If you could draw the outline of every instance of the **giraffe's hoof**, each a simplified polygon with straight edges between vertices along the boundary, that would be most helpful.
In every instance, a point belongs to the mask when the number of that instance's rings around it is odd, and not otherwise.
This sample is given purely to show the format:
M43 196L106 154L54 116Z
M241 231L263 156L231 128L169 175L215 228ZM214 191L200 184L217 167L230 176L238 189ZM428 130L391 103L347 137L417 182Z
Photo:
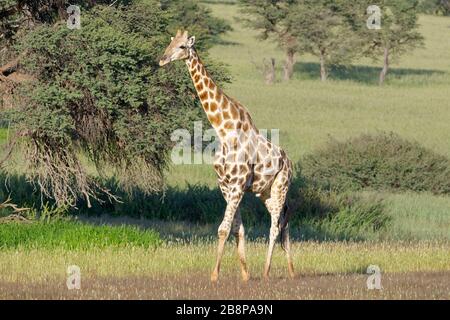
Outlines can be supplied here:
M295 274L294 269L292 262L291 261L288 265L288 270L290 278L293 279L295 278Z
M247 273L242 273L242 281L244 282L248 282L250 279L250 275L247 271Z
M213 283L217 283L218 279L218 274L216 273L212 273L211 276L211 282Z
M270 279L269 274L268 273L264 273L263 276L263 280L265 281L269 281Z

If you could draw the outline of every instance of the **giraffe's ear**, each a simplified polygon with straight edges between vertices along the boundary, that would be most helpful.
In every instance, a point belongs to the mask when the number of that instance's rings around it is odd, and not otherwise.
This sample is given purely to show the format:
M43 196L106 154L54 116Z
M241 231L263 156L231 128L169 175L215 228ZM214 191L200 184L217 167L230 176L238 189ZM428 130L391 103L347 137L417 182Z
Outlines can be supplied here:
M174 37L171 37L171 41L173 41Z
M195 43L195 36L191 36L188 40L187 43L187 47L189 48L193 47L193 46Z

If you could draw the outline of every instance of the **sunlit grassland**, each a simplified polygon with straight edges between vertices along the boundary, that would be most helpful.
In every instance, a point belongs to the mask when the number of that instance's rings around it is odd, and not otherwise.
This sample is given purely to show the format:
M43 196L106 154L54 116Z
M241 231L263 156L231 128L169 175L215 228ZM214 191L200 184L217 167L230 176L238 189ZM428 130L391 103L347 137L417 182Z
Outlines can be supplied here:
M280 129L280 143L292 160L297 161L304 155L322 146L329 138L344 139L364 133L375 133L381 131L393 131L405 138L416 141L441 154L450 156L450 61L449 57L450 41L443 41L443 35L448 34L450 26L450 19L444 17L420 16L420 31L425 38L425 47L414 51L404 56L394 64L386 84L382 87L377 86L377 77L380 63L375 63L369 60L356 61L350 69L331 72L331 77L327 83L320 83L317 59L308 55L298 57L294 79L288 83L280 81L271 86L266 86L253 62L261 65L263 58L275 57L277 63L278 79L281 80L281 73L283 54L272 41L261 41L256 38L257 32L246 28L241 24L237 5L217 4L207 4L214 14L224 18L232 23L234 30L223 37L226 44L213 47L210 54L213 58L228 64L233 80L232 84L226 85L225 92L240 101L249 109L258 128ZM216 182L210 165L174 166L169 178L169 184L184 184L186 180L192 183L200 182L212 185Z
M391 223L388 227L387 233L391 239L445 239L450 242L450 197L446 196L436 196L429 194L406 193L404 194L392 194L386 196L388 214L393 218ZM449 265L450 263L450 247L449 249Z
M65 283L67 266L74 264L80 266L83 277L96 276L114 277L137 276L151 277L202 274L207 278L213 265L216 247L214 243L205 242L197 244L170 244L155 248L146 249L137 246L126 248L115 248L84 250L45 249L21 250L0 250L0 280L11 282L19 281L40 282L50 279L58 278ZM294 261L297 273L305 275L336 273L365 273L367 266L373 264L380 266L383 272L450 271L448 245L437 242L408 243L404 242L390 243L380 242L376 243L368 242L357 243L333 242L324 243L310 242L303 242L293 244ZM254 277L261 277L267 246L264 242L250 242L247 247L247 253L250 271ZM225 253L222 270L224 275L239 275L239 267L234 246L229 243ZM278 247L274 254L272 273L273 277L287 277L285 256Z
M450 156L450 41L443 41L443 36L450 31L450 17L420 16L420 31L425 38L425 46L403 56L393 64L385 85L381 87L377 85L377 78L381 63L365 59L354 62L352 66L331 71L330 78L326 83L319 82L319 68L315 57L304 55L298 57L293 81L281 82L283 53L273 42L256 39L257 32L244 27L241 23L241 16L236 5L218 4L207 4L213 13L231 22L234 30L224 36L224 44L213 47L211 51L212 57L227 64L232 75L233 82L225 87L226 92L243 103L250 111L258 128L280 129L280 144L294 162L301 161L302 157L321 147L331 138L340 140L366 133L376 133L381 131L394 132L407 139L415 141L440 154ZM450 238L450 197L427 194L384 194L389 214L394 218L388 232L390 236L401 238ZM204 183L212 187L216 185L216 177L211 165L173 165L168 178L169 184L183 186L187 184ZM278 82L271 86L266 85L254 64L261 64L263 59L276 58Z

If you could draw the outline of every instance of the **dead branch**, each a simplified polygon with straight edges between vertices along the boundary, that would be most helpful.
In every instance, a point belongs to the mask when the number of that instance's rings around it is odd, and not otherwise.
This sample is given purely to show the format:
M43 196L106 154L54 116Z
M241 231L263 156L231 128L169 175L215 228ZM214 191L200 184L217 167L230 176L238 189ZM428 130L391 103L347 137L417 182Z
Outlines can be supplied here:
M0 218L0 224L4 223L15 222L27 223L31 223L32 221L23 216L19 214L12 214L5 217Z
M15 204L11 203L12 199L8 196L8 199L4 202L0 204L0 209L11 209L17 214L25 211L29 211L31 209L29 208L21 208L19 207Z

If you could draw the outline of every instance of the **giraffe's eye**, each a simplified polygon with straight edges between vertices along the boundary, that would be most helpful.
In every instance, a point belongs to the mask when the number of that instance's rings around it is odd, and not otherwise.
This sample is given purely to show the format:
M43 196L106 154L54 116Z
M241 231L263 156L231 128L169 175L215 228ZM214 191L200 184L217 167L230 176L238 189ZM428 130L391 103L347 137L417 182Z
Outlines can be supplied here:
M186 46L182 45L178 48L182 49L186 49Z

